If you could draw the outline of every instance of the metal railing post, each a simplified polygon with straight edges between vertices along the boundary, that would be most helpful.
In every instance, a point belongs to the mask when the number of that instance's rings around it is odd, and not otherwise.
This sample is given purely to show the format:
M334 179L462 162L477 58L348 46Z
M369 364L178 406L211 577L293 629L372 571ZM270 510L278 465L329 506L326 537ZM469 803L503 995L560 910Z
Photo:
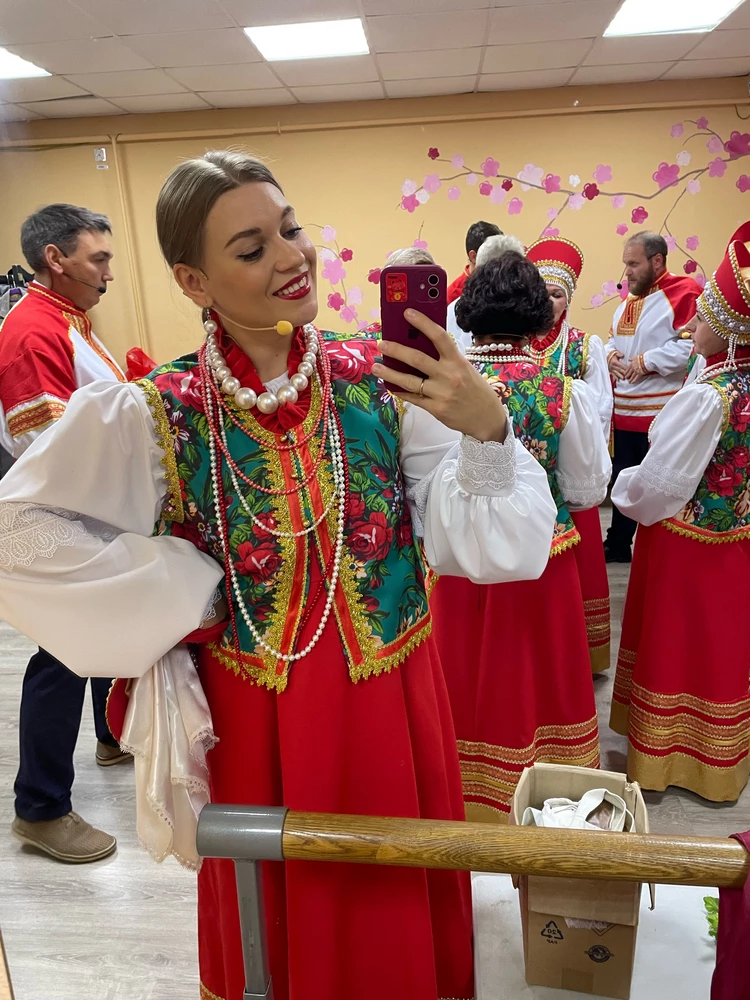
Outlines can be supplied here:
M198 823L197 842L198 852L202 857L234 859L235 868L246 984L242 1000L274 1000L273 985L268 963L263 882L259 859L283 861L282 838L287 809L272 807L208 806L202 810Z

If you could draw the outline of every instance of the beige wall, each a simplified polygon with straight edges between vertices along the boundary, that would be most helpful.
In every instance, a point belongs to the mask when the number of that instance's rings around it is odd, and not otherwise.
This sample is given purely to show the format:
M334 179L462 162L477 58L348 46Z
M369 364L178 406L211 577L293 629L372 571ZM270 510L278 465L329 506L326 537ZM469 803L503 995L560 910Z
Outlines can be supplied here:
M750 191L742 192L750 168L750 125L738 116L747 114L747 92L741 79L660 85L658 100L653 86L593 88L408 101L40 122L6 127L0 158L0 176L5 194L0 241L0 269L20 261L18 230L25 215L53 199L76 202L110 214L115 228L115 283L94 316L97 330L119 355L140 342L159 362L196 347L201 333L197 312L178 292L158 254L152 213L160 184L178 160L213 147L242 146L270 160L300 218L320 244L320 227L333 226L338 240L327 248L353 250L343 286L320 278L320 326L356 330L326 304L329 294L338 292L365 322L377 306L377 287L366 279L370 269L379 267L390 250L422 238L453 278L463 265L462 241L468 223L487 218L529 243L550 224L581 245L587 260L572 317L582 327L605 336L616 301L602 285L619 280L622 238L615 227L660 229L665 222L679 247L669 262L678 271L690 256L709 275L734 228L750 214ZM612 179L598 182L603 194L574 211L570 204L554 222L547 210L565 205L566 192L523 191L517 175L527 164L560 178L560 187L579 194L600 166L611 168ZM497 187L505 174L515 180L502 205L480 193L481 164L489 157L499 160L500 177L487 181ZM409 179L420 185L429 174L437 174L443 185L412 213L401 208L402 186ZM447 160L459 154L480 176L472 186L453 164L427 157L432 146ZM659 191L659 163L679 166L679 184ZM108 145L109 170L95 169L93 146ZM641 206L650 214L644 226L632 223L630 213ZM697 179L702 190L690 194L685 185ZM709 130L688 124L704 116ZM739 135L727 149L718 147L735 132ZM612 206L612 194L624 196L624 205ZM448 195L454 185L460 192L456 201ZM672 136L678 122L686 131ZM569 176L581 177L574 189Z

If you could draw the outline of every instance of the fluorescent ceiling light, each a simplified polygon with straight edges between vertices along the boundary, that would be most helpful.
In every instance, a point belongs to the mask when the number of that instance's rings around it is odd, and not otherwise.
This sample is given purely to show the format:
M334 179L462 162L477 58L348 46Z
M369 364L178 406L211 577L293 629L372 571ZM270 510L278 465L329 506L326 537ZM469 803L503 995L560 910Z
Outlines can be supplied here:
M51 74L45 70L40 68L3 48L0 48L0 79L15 79L50 76Z
M245 32L267 61L295 60L369 54L369 49L361 19L351 19L245 28Z
M711 31L741 4L744 0L625 0L605 32L603 37L661 34L696 33Z

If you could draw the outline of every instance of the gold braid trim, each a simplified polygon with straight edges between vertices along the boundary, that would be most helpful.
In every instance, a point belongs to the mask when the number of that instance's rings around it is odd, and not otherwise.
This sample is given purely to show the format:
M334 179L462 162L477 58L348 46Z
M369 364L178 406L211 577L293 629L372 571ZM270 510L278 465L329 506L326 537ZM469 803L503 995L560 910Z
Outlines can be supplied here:
M716 767L678 751L663 755L652 755L637 750L629 743L627 770L630 779L639 783L644 788L663 792L669 785L685 788L710 801L736 801L747 782L750 771L750 756L746 756L738 763L730 767Z
M750 526L741 527L729 532L711 532L704 529L679 522L673 518L659 523L669 531L692 539L705 544L720 544L731 543L750 539Z
M224 999L211 991L200 981L200 988L201 1000L224 1000Z
M730 423L731 413L731 400L729 394L725 388L715 384L714 382L711 382L712 386L719 394L721 398L723 407L723 412L722 435L728 428Z
M415 629L400 649L384 656L376 657L368 655L363 663L357 666L350 665L349 672L353 683L385 673L389 673L395 667L399 667L405 660L422 642L428 638L432 630L432 623L429 614L418 622ZM387 650L401 640L397 639L390 646L382 647Z
M167 501L161 515L164 520L183 523L185 518L173 439L162 396L155 384L146 378L135 382L142 390L153 417L158 443L163 453L161 463L164 468L168 494Z
M577 529L573 527L552 541L550 553L550 558L561 554L574 546L580 542L581 537Z
M592 334L584 334L583 338L581 362L581 379L585 375L588 363L589 350L589 346Z
M566 426L568 421L571 403L573 379L569 376L565 376L564 378L562 419L560 429L561 433Z

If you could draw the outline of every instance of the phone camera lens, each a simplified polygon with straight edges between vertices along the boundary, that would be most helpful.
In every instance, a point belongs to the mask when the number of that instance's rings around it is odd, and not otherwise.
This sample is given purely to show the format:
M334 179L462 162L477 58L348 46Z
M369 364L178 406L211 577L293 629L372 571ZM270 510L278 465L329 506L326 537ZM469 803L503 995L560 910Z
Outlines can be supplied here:
M428 296L432 299L438 298L440 293L438 289L434 287L431 287L428 292Z
M429 275L428 280L429 284L433 286L438 285L439 281L439 276L433 273Z

